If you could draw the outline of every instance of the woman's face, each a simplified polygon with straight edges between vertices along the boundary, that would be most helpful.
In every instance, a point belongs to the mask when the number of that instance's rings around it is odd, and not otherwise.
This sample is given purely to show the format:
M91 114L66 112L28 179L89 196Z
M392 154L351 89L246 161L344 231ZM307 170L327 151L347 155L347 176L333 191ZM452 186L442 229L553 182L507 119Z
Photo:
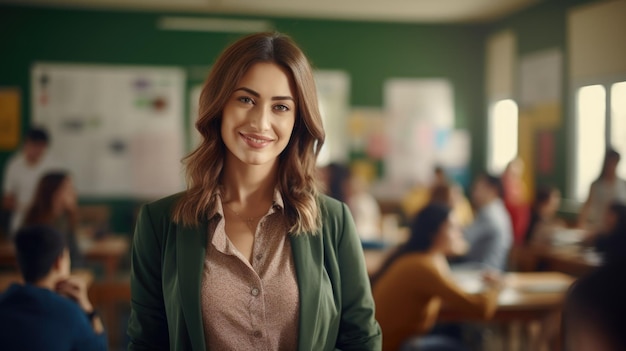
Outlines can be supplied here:
M439 230L437 237L437 246L443 250L445 254L450 255L455 255L463 252L466 244L459 226L454 216L451 213L446 222L443 223Z
M221 129L221 135L227 149L227 159L247 165L273 165L277 163L278 157L288 144L294 127L297 109L295 91L290 76L286 70L273 63L256 63L247 71L238 83L235 90L227 102L223 110Z
M59 207L60 208L68 208L76 205L76 193L72 181L70 177L66 177L65 179L58 189L55 195L55 200Z
M605 173L609 175L613 175L616 174L618 165L620 160L619 159L618 157L610 157L607 161L606 166Z
M556 214L560 207L561 201L561 196L560 191L556 190L555 190L551 192L550 196L544 206L545 214L549 216L553 216Z

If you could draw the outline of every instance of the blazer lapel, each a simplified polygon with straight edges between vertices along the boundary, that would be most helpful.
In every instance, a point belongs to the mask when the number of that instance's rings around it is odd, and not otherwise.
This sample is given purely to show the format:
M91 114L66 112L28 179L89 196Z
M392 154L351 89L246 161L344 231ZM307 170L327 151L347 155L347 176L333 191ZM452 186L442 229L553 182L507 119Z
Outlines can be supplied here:
M298 281L300 301L299 329L298 338L299 350L312 350L317 340L315 336L319 334L318 317L320 301L320 284L323 272L322 269L324 258L322 236L321 232L314 235L308 233L291 236L292 251Z
M178 229L176 241L177 245L177 265L180 295L184 319L187 326L190 340L193 350L200 351L206 350L203 326L201 307L200 288L202 279L203 265L206 251L208 227L206 222L202 222L198 227L192 228L187 227Z

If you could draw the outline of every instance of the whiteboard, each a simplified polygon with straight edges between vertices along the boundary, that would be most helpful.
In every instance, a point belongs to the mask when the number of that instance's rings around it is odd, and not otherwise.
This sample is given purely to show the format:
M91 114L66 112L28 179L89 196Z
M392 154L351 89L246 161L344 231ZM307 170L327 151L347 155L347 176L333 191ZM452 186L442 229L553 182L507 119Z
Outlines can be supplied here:
M181 68L159 67L36 63L31 70L33 123L47 129L51 137L50 155L65 166L71 173L78 192L80 196L154 198L180 191L184 186L180 159L184 156L183 105L185 74Z

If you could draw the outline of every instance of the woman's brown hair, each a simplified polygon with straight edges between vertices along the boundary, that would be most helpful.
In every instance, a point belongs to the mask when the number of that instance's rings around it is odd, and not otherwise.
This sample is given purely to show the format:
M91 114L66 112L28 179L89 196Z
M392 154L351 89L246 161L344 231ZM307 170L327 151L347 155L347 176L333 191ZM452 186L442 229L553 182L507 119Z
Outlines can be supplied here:
M279 167L277 185L285 204L285 212L289 221L291 233L313 232L320 227L320 217L316 198L318 194L315 176L316 159L325 138L321 117L318 106L315 84L311 68L306 56L289 37L279 33L259 33L244 37L225 49L215 63L202 90L199 103L199 117L195 127L203 137L202 144L184 159L187 181L187 190L178 201L173 212L173 220L186 226L194 226L216 208L216 195L222 179L226 149L221 136L221 125L223 108L237 87L236 85L252 65L262 62L271 62L284 68L290 73L295 89L297 108L295 124L289 143L279 157Z
M50 225L55 220L54 207L53 209L55 196L69 176L67 173L59 171L60 172L51 172L44 175L40 180L37 186L35 194L31 205L27 212L23 222L24 225L35 224L46 224Z

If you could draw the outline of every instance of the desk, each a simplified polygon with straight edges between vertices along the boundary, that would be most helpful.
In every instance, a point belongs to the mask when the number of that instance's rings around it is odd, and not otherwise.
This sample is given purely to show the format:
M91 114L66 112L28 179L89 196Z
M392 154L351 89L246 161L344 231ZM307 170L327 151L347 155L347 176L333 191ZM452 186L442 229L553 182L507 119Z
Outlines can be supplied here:
M129 239L121 236L109 236L99 240L93 240L79 241L79 247L86 260L91 261L96 261L102 263L104 267L105 278L110 279L114 277L118 270L118 266L121 258L128 253L129 247ZM5 242L0 243L0 265L5 266L16 266L16 255L14 245L10 242Z
M567 291L575 278L559 272L537 272L535 273L507 273L504 278L504 288L499 294L497 307L494 315L490 322L494 322L503 328L504 334L503 344L497 349L508 350L535 350L540 343L549 341L558 334L559 314ZM444 305L440 311L438 322L481 322L474 316L469 316L458 311L455 311ZM551 347L560 348L559 341L552 339L557 343ZM524 329L527 333L524 338L521 333ZM541 334L547 338L542 341ZM481 284L471 284L475 287ZM537 328L532 329L533 324ZM463 287L463 283L459 284Z
M536 273L507 273L504 278L504 287L499 296L496 312L492 320L498 322L524 321L525 322L539 320L551 313L559 310L569 286L573 283L574 278L560 272L538 272ZM439 320L448 322L465 321L472 319L462 313L450 309L444 305L440 311Z
M512 256L518 265L521 265L524 270L530 270L534 271L538 269L561 272L575 276L581 276L600 266L601 261L597 254L582 252L582 247L578 246L552 247L554 246L529 246L527 247L517 247L513 249Z
M10 272L6 273L0 273L0 292L5 291L8 287L14 283L23 284L23 280L21 274L17 272ZM86 281L89 288L93 284L94 278L92 271L82 269L78 269L71 272L72 276L75 276Z

